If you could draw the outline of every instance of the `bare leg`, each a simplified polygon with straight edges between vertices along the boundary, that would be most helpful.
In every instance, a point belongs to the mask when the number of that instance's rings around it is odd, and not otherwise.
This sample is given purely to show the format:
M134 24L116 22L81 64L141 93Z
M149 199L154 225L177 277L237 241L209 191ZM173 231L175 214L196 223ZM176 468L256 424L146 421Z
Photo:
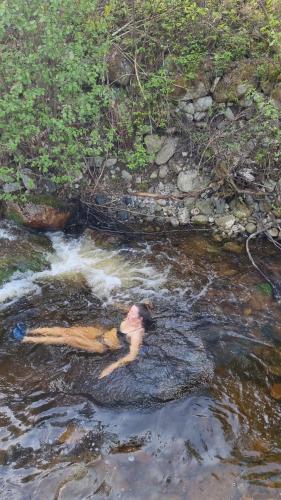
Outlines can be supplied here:
M91 339L85 339L74 336L55 336L49 335L36 336L30 335L32 336L26 335L22 342L27 343L32 343L48 345L68 345L68 346L93 352L102 353L106 350L105 346L97 340Z
M92 339L96 338L100 336L104 333L104 327L82 326L75 326L67 328L57 327L45 327L28 330L28 335L50 336L59 337L63 337L67 338L70 336L74 336Z

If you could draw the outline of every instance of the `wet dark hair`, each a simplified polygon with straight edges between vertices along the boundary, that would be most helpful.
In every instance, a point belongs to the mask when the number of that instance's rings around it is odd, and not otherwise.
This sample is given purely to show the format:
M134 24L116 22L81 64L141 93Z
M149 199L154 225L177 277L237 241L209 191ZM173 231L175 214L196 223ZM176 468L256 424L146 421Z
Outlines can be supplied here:
M136 303L135 305L138 307L139 315L142 318L143 322L144 329L146 330L150 328L153 322L153 320L151 314L150 308L147 304L143 303Z

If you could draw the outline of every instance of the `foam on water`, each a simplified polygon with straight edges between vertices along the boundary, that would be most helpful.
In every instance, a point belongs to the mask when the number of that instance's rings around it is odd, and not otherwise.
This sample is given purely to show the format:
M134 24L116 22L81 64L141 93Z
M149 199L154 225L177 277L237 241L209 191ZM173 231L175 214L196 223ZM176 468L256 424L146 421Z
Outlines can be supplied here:
M159 271L147 263L142 254L141 259L134 253L124 257L121 250L107 250L97 247L91 239L85 236L79 238L67 237L61 232L48 234L53 246L53 253L47 253L46 257L50 265L50 269L38 272L15 273L10 281L5 284L0 289L0 302L2 308L24 296L33 293L40 293L42 283L60 277L64 277L71 280L83 279L88 285L96 297L109 301L118 298L125 299L130 296L149 296L157 291L166 281L169 269Z

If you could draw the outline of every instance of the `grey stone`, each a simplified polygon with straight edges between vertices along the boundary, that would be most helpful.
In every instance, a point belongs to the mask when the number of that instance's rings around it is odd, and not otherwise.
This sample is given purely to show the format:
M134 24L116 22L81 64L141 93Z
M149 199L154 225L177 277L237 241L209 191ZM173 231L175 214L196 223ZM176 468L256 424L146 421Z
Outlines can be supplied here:
M227 107L224 112L225 117L230 121L234 121L235 120L235 116L233 112L230 107Z
M163 145L157 154L156 158L155 159L156 164L160 166L168 162L176 152L176 148L178 143L178 138L169 137L167 138L166 138L164 143Z
M137 184L141 184L142 183L142 179L141 176L137 176L135 179L135 183Z
M223 120L217 123L217 129L220 130L224 130L228 128L229 126L229 124L227 120Z
M107 196L103 194L96 194L95 197L95 203L98 205L104 205L106 204L108 200L107 201Z
M272 192L274 191L276 186L276 182L271 179L267 179L269 180L266 180L263 184L266 189L268 192Z
M256 224L250 222L246 225L245 229L248 234L252 234L256 232L257 231L257 227Z
M6 193L11 193L16 192L21 190L21 187L20 183L16 182L12 182L14 183L7 183L3 185L3 191Z
M184 225L190 222L190 215L189 210L185 207L178 210L178 219L180 223L180 224Z
M184 200L184 206L188 208L194 207L193 206L194 204L196 199L193 197L186 197Z
M197 170L194 169L186 172L180 172L177 179L177 187L180 191L184 192L188 192L193 190L197 188L201 188L203 189L207 184L207 180L200 176Z
M183 100L181 100L178 105L179 109L182 111L183 111L188 114L193 115L195 111L194 104L191 102L187 102Z
M217 198L213 199L216 214L221 215L219 214L223 214L225 210L225 207L226 203L224 199L220 198L216 199Z
M194 115L194 117L195 121L199 121L203 120L206 116L206 113L204 112L196 112Z
M190 82L189 87L186 92L185 96L181 99L184 100L192 100L200 98L205 96L209 93L210 87L208 83L204 81L203 81L198 80L194 82Z
M162 165L159 169L159 178L164 179L168 174L168 166L166 165Z
M213 212L214 207L212 201L208 199L209 200L200 200L196 202L196 206L200 211L201 214L209 216L214 213Z
M194 115L187 113L186 112L185 117L188 122L193 122L194 116Z
M252 211L246 204L239 200L239 199L236 198L232 200L230 204L230 208L232 209L233 213L234 216L239 219L247 218L251 215Z
M106 168L110 168L117 164L117 158L109 158L105 160L104 165Z
M122 179L126 181L127 182L131 182L132 180L132 175L128 172L126 170L122 170L121 175Z
M179 173L182 169L184 165L184 159L176 160L173 158L171 158L168 164L170 169L174 171L175 173Z
M239 97L243 96L248 92L249 86L249 85L243 83L239 83L241 84L238 84L236 90L237 90L237 94Z
M93 157L93 165L90 166L95 166L97 168L101 168L105 159L106 158L99 156L95 156L97 157Z
M208 224L208 217L204 215L198 214L199 215L194 215L191 220L192 223L196 225L203 225Z
M171 217L170 220L171 225L174 227L178 227L179 225L179 220L175 217Z
M155 134L149 134L151 135L146 135L144 139L144 142L146 146L148 153L153 154L158 153L158 152L161 148L164 142L165 138L166 137L160 137L159 135Z
M164 199L159 199L158 201L157 199L157 204L162 207L166 206L167 205L167 201Z
M250 108L253 104L253 100L249 99L245 99L245 98L239 101L240 106L244 108Z
M228 230L232 228L232 227L235 223L235 218L233 215L229 214L230 215L226 215L216 218L216 224L225 230Z
M125 222L129 220L129 213L125 210L121 210L117 212L117 216L118 220L123 221L121 222Z
M213 101L212 97L211 96L207 96L205 97L201 97L194 101L194 111L197 112L204 112L208 110L212 107Z
M156 171L153 171L150 176L150 179L154 180L155 179L159 176L158 175Z
M253 182L255 181L255 177L254 177L252 169L248 168L244 168L244 169L239 170L239 172L238 172L241 177L248 182Z
M276 228L272 228L268 230L269 234L274 238L277 238L279 235L279 230Z
M33 178L32 173L32 171L30 175L28 171L22 171L21 174L22 181L24 185L24 187L28 190L36 190L37 186Z

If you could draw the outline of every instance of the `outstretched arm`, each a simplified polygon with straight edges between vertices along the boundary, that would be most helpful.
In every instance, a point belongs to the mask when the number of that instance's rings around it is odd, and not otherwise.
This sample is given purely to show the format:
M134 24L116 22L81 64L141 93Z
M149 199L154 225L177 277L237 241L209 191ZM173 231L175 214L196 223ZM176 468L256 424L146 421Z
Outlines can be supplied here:
M142 342L142 335L140 335L136 337L131 339L130 350L128 354L115 362L111 364L103 370L99 376L99 379L109 375L111 373L116 369L122 366L135 360L139 352Z

